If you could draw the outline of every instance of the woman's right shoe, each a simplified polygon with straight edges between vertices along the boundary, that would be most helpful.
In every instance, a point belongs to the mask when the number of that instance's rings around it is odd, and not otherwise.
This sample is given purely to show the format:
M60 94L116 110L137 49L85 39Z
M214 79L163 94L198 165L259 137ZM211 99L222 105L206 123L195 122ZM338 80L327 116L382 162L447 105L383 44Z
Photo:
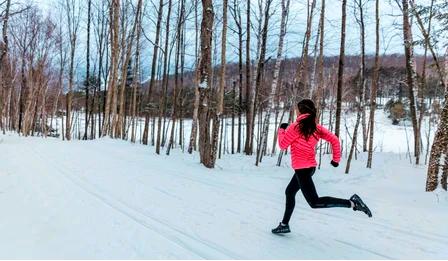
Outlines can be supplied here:
M350 199L354 204L355 205L353 208L354 211L361 211L365 213L368 217L372 217L372 215L370 210L367 206L361 199L357 194L354 194Z
M291 232L288 224L285 225L281 223L279 223L278 227L277 227L273 229L272 228L272 233L276 234L280 234L289 233Z

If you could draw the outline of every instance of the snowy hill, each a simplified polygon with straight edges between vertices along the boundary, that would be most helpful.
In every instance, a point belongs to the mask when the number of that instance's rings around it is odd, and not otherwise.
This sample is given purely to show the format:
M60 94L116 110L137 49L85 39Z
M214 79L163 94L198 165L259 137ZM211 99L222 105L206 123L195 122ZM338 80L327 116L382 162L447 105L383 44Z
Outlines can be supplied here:
M226 155L215 170L209 170L199 165L198 155L183 154L175 149L170 157L154 155L153 148L110 139L64 142L56 139L24 138L12 134L0 136L2 156L0 162L0 258L71 258L126 258L239 259L389 259L402 258L413 259L448 258L448 227L445 220L448 215L448 197L446 193L424 193L426 170L424 166L413 166L401 155L390 153L376 153L374 169L366 170L364 155L354 162L350 176L343 174L344 164L336 170L330 166L328 156L324 157L321 170L314 177L319 195L348 197L357 192L371 208L374 217L370 219L361 213L345 209L311 209L299 192L296 207L290 224L293 233L283 236L274 236L269 230L278 224L284 209L284 190L292 175L288 157L280 168L275 166L276 158L266 157L260 167L254 167L252 157Z

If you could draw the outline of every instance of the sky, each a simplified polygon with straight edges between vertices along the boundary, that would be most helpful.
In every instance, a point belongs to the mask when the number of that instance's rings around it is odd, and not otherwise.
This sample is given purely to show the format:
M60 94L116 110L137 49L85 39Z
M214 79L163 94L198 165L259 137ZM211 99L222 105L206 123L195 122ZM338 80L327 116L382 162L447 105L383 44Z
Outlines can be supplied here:
M380 0L380 54L404 53L401 27L402 19L400 10L394 0ZM289 58L300 56L306 23L306 1L291 0L290 12L285 43L285 56ZM326 0L325 27L325 55L334 56L339 54L340 42L341 10L341 0ZM360 53L359 28L354 18L354 12L353 1L348 0L347 9L346 48L346 55L355 55ZM271 29L268 34L268 44L267 57L276 55L280 20L280 0L274 0L270 25ZM375 47L375 39L374 0L370 0L367 4L365 13L366 35L366 52L374 55ZM228 29L227 62L237 61L237 49L235 45L238 36ZM33 0L44 13L53 13L56 0ZM316 36L320 10L320 0L317 0L317 6L313 20L313 34L310 44L310 52L312 52ZM189 31L186 39L191 43L187 49L187 57L194 57L194 31ZM220 35L222 6L220 1L214 1L217 25ZM150 59L153 47L147 40L142 45L144 58ZM147 37L153 38L155 26L150 24L150 20L146 19L148 24L144 25ZM155 12L149 3L146 16L155 21ZM417 27L413 25L414 40L420 39L421 35ZM194 58L187 58L186 67L193 66ZM416 46L414 51L418 54L423 54L422 47ZM255 15L257 0L252 0L252 10ZM229 28L235 28L232 19L229 13ZM255 54L255 36L252 36L252 49ZM85 36L80 35L80 46L84 43ZM242 1L243 17L244 21L245 1ZM430 0L421 0L417 3L425 3ZM219 37L216 46L220 47ZM253 27L252 34L257 30ZM230 5L234 0L229 0ZM81 34L86 30L81 29ZM81 46L80 50L86 50ZM219 58L215 62L220 63Z

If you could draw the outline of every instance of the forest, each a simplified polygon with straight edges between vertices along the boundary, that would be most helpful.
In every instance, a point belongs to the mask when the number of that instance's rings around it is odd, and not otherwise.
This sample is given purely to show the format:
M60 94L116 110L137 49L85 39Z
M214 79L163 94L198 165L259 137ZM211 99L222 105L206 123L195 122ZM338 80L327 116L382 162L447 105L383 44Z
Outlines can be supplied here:
M441 180L443 188L447 189L448 160L447 107L447 50L444 55L448 22L447 2L432 0L427 4L419 4L412 0L392 1L388 3L398 10L403 50L400 54L387 54L387 35L379 35L388 28L381 28L380 9L382 3L368 0L342 1L340 35L326 35L326 1L308 0L300 9L306 13L302 36L288 34L294 15L290 0L261 0L255 1L225 0L221 2L174 0L147 1L113 0L56 0L46 3L54 8L45 11L36 3L22 3L10 0L0 2L2 27L1 55L0 126L3 132L10 131L26 136L61 137L65 140L79 139L88 140L106 136L154 146L155 152L169 154L171 149L178 148L189 153L199 150L201 164L212 169L217 159L223 155L223 124L230 124L230 153L255 154L257 165L267 153L267 136L276 135L275 130L269 132L269 124L294 119L294 106L301 98L312 98L318 105L318 111L330 110L329 128L339 136L341 128L341 114L347 111L356 112L356 123L347 143L351 143L346 172L360 139L363 151L368 153L367 168L372 167L375 111L386 102L397 123L402 118L411 122L413 135L413 164L429 163L426 190L433 191ZM346 55L346 16L359 33L356 54ZM429 150L429 160L424 155L422 124L424 117L430 117L435 135ZM326 55L327 41L339 41L339 55ZM301 51L285 50L289 38L294 38ZM366 51L366 33L375 43L374 53ZM375 38L366 31L366 23L375 23ZM185 120L191 121L191 133L185 133ZM414 54L416 47L423 53Z
M214 0L0 0L0 203L4 214L0 218L0 258L42 259L118 259L379 259L438 259L447 257L448 169L448 2L444 0ZM297 173L295 160L306 157L306 149L296 150L281 143L291 133L292 125L303 131L301 105L310 99L316 106L311 112L322 139L313 144L311 192ZM286 213L299 189L312 209L298 202L291 224L295 232L283 237L272 236L268 222L283 213L286 193ZM322 173L313 177L321 192L344 196L355 189L371 209L355 193L348 201L318 196L312 179L315 169ZM314 210L343 205L364 212L348 218L343 210ZM277 231L289 233L289 219L280 223ZM334 199L339 205L315 203ZM296 191L290 192L295 176L297 181ZM295 170L292 180L284 173Z
M272 115L276 123L287 113L291 122L293 105L302 97L312 97L319 105L319 110L334 110L334 123L330 126L339 136L342 110L357 111L357 120L350 143L356 144L359 131L363 150L370 154L367 166L371 167L374 115L379 94L391 100L393 108L403 110L412 123L415 163L419 165L423 151L421 127L423 116L435 118L436 134L430 154L427 190L433 190L437 185L439 169L444 168L442 181L446 190L447 165L443 161L448 150L445 104L447 73L443 53L438 46L446 40L447 3L433 0L427 5L420 5L411 0L390 2L401 11L404 55L381 54L380 32L380 1L357 0L352 3L342 2L342 18L339 56L325 56L326 41L333 40L325 37L325 1L307 1L305 8L307 16L300 53L293 53L300 58L286 59L285 48L291 16L290 1L224 1L220 3L192 1L94 1L59 0L49 3L58 10L47 15L36 3L27 4L6 0L1 3L2 32L1 53L0 127L4 131L14 131L24 135L60 136L64 139L93 139L106 136L154 146L157 153L179 147L188 151L200 150L202 164L213 169L222 142L220 132L224 118L231 118L231 153L256 154L258 163L267 152L266 145L269 129ZM359 55L345 56L346 12L352 15L359 29ZM366 54L366 18L376 22L375 54ZM184 119L192 119L191 133L185 134ZM413 55L416 45L425 51L420 55ZM413 37L413 27L418 29L418 37ZM354 144L349 151L351 156L355 148ZM60 127L53 126L59 118ZM276 46L271 42L278 38Z

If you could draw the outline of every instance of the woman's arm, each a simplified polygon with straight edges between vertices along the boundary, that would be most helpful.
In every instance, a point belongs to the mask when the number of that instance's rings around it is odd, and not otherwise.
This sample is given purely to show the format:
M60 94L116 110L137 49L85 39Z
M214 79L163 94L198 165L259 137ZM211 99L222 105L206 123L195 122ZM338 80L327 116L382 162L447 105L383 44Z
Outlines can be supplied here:
M281 150L284 150L288 148L291 144L297 137L298 136L298 132L295 128L296 124L291 124L285 129L279 128L278 131L278 143Z
M320 125L318 125L320 137L330 143L332 148L332 155L333 159L331 159L337 163L339 163L341 158L341 148L339 140L337 136L324 127Z

